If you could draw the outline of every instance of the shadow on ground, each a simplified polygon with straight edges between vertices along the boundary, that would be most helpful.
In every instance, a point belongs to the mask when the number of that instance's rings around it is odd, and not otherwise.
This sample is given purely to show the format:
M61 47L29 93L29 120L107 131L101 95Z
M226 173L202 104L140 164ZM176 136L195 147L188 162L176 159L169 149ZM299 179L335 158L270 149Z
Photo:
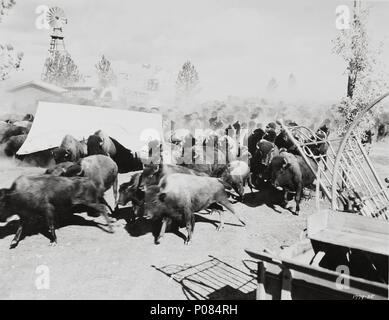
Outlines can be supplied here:
M57 215L55 222L56 230L70 225L75 226L85 226L96 227L100 229L105 232L108 232L106 225L95 221L86 219L83 216L75 214L77 215L69 215L58 217ZM49 235L47 223L43 217L36 217L26 223L23 228L23 232L20 241L30 236L41 234L47 238L51 240L51 236ZM19 225L19 221L11 221L3 227L0 227L0 239L3 239L8 236L15 234Z
M125 227L126 230L131 237L140 237L152 232L155 240L157 239L162 226L162 222L160 219L158 220L147 219L143 217L134 217L133 213L131 213L131 208L121 208L115 216L115 218L120 219L124 219L127 223ZM172 233L176 235L183 240L186 240L186 235L178 229L186 227L184 221L174 221L167 225L166 233ZM211 216L210 214L204 213L201 214L195 213L195 223L208 223L213 225L216 229L219 225L219 215L215 213L212 217L217 220L208 219L206 215ZM224 225L228 225L232 226L243 227L239 224L237 224L225 222ZM223 214L228 214L226 210Z
M250 193L250 192L245 194L243 200L243 204L244 204L250 207L257 207L265 205L272 209L278 213L282 213L275 206L280 206L285 208L284 197L284 191L281 191L268 184L264 183L259 186L257 190ZM293 194L288 194L288 201L293 200Z
M210 259L199 264L195 265L169 265L161 267L152 266L157 270L161 272L181 285L183 292L188 300L255 300L255 294L257 285L255 276L248 274L221 260L210 255Z

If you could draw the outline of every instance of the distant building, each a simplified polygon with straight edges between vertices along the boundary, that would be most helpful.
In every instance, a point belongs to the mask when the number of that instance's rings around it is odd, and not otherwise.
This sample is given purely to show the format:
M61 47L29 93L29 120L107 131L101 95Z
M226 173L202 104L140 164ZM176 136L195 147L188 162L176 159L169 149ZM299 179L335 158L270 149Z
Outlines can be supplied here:
M118 75L118 84L119 94L124 97L126 101L126 105L131 105L142 106L149 109L151 105L170 105L174 102L175 90L175 79L176 75L172 72L160 66L148 63L142 64L128 64L115 66L115 70L119 70Z
M45 82L40 80L34 80L19 85L10 89L9 92L16 92L25 94L29 93L40 96L43 95L56 96L61 95L66 92L67 92L67 89L51 84Z
M68 86L64 88L67 90L66 95L67 96L80 98L89 99L93 99L95 95L95 87L90 85L76 85L72 86Z
M68 90L64 88L51 84L45 82L40 80L34 80L32 81L26 82L16 86L8 90L12 101L12 104L15 110L20 112L33 113L35 112L38 101L58 101Z

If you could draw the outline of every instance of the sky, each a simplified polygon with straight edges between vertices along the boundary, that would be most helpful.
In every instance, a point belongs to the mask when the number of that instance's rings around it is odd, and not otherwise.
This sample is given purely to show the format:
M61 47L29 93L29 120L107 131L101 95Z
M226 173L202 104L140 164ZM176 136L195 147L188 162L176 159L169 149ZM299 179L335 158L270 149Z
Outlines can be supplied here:
M147 63L157 64L176 73L186 60L192 61L198 71L203 95L209 98L219 98L230 95L245 97L263 95L267 84L272 77L276 78L280 86L280 98L286 92L289 74L293 73L297 80L299 97L309 99L339 99L346 91L345 63L341 58L332 53L332 41L339 31L335 24L336 18L335 9L340 5L353 6L350 0L283 0L143 0L16 0L16 6L5 16L0 24L0 43L12 43L16 49L25 52L22 75L26 81L40 78L49 45L49 30L35 28L35 20L39 17L35 10L39 5L59 6L66 12L68 23L65 28L65 41L67 49L84 74L92 74L99 55L104 54L112 61L116 72L125 72L128 65ZM389 62L389 1L363 2L371 6L368 30L373 42L384 41L384 50L381 58Z

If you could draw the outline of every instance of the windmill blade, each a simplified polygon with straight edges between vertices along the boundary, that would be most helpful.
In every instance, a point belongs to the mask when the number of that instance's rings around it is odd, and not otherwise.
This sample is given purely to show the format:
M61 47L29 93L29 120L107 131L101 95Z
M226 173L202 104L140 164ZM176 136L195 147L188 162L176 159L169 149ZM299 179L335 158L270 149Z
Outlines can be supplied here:
M51 7L48 12L47 15L47 20L49 24L52 28L62 28L67 22L66 16L64 10L58 7Z

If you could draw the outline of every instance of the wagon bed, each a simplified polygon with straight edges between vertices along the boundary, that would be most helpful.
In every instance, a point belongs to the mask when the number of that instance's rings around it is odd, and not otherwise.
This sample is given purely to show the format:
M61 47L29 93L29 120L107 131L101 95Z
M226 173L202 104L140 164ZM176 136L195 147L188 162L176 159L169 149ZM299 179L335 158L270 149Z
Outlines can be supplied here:
M347 251L350 247L359 252L369 252L369 257L381 271L385 272L388 267L387 263L389 258L389 222L385 222L352 214L339 212L335 214L328 211L314 214L308 218L308 239L303 240L283 250L277 255L265 251L260 252L250 249L245 250L253 258L258 260L257 278L258 284L256 298L261 300L274 299L388 299L388 283L384 283L350 275L345 272L347 266L343 266L339 269L333 270L319 266L326 255L333 253L334 247Z

